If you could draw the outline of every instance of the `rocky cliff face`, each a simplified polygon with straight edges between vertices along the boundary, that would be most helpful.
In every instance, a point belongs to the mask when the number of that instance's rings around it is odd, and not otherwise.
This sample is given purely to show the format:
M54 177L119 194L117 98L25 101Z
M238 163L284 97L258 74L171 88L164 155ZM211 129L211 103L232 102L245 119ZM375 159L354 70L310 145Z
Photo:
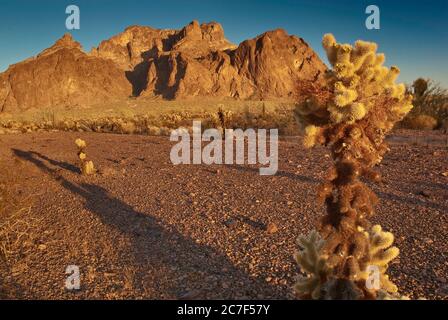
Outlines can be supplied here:
M160 95L168 99L181 99L202 96L229 97L241 99L255 99L296 98L299 92L300 81L320 81L326 68L322 62L303 40L296 37L287 35L284 30L275 30L264 34L254 39L245 41L236 48L230 48L226 50L204 51L200 54L192 53L188 50L174 50L166 53L162 53L149 60L149 65L146 86L143 91L143 95Z
M124 32L104 41L88 54L83 52L80 45L67 35L37 56L12 66L4 73L0 75L0 109L5 110L64 105L87 105L130 96L159 97L166 99L186 99L200 97L208 97L246 99L296 99L299 93L301 81L320 81L326 68L319 58L303 39L289 35L281 29L264 33L257 38L245 41L238 46L234 45L225 38L222 26L214 22L200 25L196 20L180 30L160 30L147 27L134 26L127 28Z
M82 52L80 44L74 41L70 35L65 35L51 47L45 50L39 55L12 66L5 72L0 75L0 110L11 112L30 108L87 105L114 100L119 96L128 97L132 89L122 70L109 60L92 57Z
M213 51L221 51L237 47L225 39L223 30L220 24L214 22L200 25L196 20L180 30L164 30L154 29L149 27L135 26L128 27L124 32L102 42L98 48L92 49L91 55L112 60L118 64L121 68L127 71L131 71L141 63L157 57L160 53L168 53L174 51L184 51L194 56L198 56Z

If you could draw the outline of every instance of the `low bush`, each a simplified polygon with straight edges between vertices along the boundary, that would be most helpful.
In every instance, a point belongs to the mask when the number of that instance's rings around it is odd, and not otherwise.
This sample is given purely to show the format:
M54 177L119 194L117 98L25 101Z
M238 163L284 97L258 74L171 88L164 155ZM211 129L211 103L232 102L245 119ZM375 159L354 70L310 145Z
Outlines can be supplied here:
M170 135L171 130L177 129L180 127L191 128L193 120L201 120L203 130L210 128L224 129L240 128L244 129L253 128L271 129L275 128L279 129L279 133L283 135L297 135L299 131L292 116L293 112L291 108L281 106L269 111L264 109L253 111L246 107L239 111L228 110L224 106L220 106L217 112L212 112L206 111L192 113L183 111L169 112L156 116L148 115L120 116L102 117L91 119L81 119L75 120L69 119L61 120L23 121L13 120L3 121L0 125L1 133L23 133L49 131L90 132L125 134L136 134L157 136L161 135L166 136Z
M413 93L413 102L414 108L402 122L401 127L419 130L431 130L440 128L445 129L448 127L448 91L432 80L428 80L420 78L413 82L412 86L407 89L409 93Z
M413 117L406 118L403 122L403 126L410 129L419 130L434 130L438 125L438 120L431 116L425 114L421 114Z

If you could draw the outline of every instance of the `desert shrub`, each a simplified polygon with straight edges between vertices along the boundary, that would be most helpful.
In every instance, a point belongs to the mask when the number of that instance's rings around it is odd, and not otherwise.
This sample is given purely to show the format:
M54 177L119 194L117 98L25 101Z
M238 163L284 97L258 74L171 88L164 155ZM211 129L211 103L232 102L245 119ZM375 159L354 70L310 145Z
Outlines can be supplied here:
M42 123L46 123L49 126L55 127L57 121L56 120L56 114L53 112L43 112L42 115Z
M10 168L4 163L0 161L0 166L2 170L0 170L0 267L4 261L7 264L14 263L14 259L20 255L21 245L23 241L29 240L29 231L36 220L29 216L32 200L32 196L22 194L23 186L21 183L19 172L23 169L18 161L15 161Z
M160 135L163 136L170 136L171 132L172 129L167 127L161 127L160 130Z
M399 73L398 67L384 68L385 55L376 53L377 44L358 40L354 46L337 43L332 34L326 34L323 39L323 46L333 68L325 74L326 83L322 88L309 83L307 99L299 103L295 111L296 118L305 129L304 145L309 148L319 144L330 147L334 165L328 172L325 183L320 186L318 194L319 201L326 205L326 214L321 220L317 231L313 231L309 236L301 236L298 241L299 249L296 255L296 260L306 276L299 278L295 287L297 295L302 298L325 299L371 299L396 296L398 288L389 280L387 273L388 263L398 255L399 250L391 245L395 239L391 233L384 232L380 226L371 226L368 218L372 216L378 199L374 193L363 181L369 179L375 182L381 179L379 174L373 169L382 159L388 148L385 142L385 136L412 108L412 96L407 93L404 85L395 83ZM367 286L370 271L376 271L379 281L378 286Z
M448 118L448 91L435 82L430 80L420 78L415 80L412 86L407 90L412 93L414 97L413 102L414 108L407 116L403 123L403 127L411 129L429 129L431 130L439 127L444 128L446 122Z
M292 116L293 114L292 109L280 106L271 111L263 109L259 112L250 111L247 106L242 112L232 112L230 119L227 125L228 128L239 128L246 129L250 128L261 129L278 129L280 134L285 135L297 135L299 132L296 124Z
M435 129L438 125L438 120L433 117L425 114L421 114L411 117L407 118L403 121L404 125L404 127L411 129L418 130L431 130Z
M40 222L41 218L31 214L31 208L33 201L35 195L24 192L23 174L26 169L21 161L17 159L15 160L6 162L0 161L0 264L0 299L19 299L23 294L20 287L15 282L16 271L14 267L29 256L29 251L33 249L31 245L37 242L35 228Z
M130 121L122 121L120 124L120 133L127 134L132 134L136 132L136 126L134 122Z
M155 121L157 121L159 126L161 127L176 128L182 127L185 125L191 125L191 119L193 119L193 115L188 112L170 112L172 113L163 114Z
M161 134L161 130L160 128L156 126L149 125L146 127L146 131L148 135L153 136L160 136Z
M255 107L249 108L250 102L245 107L235 111L225 107L222 103L217 110L202 110L194 112L180 111L170 111L157 115L147 114L135 115L130 113L117 116L110 116L78 119L66 118L60 121L54 116L43 117L38 121L29 122L16 120L5 120L0 123L3 133L22 133L40 131L94 132L101 133L130 134L155 135L169 135L169 131L180 127L191 128L193 120L201 120L203 129L214 128L218 129L229 128L240 128L245 129L249 128L278 129L280 134L297 135L298 131L294 120L291 116L292 112L291 104L280 104L268 109L264 103L260 108Z

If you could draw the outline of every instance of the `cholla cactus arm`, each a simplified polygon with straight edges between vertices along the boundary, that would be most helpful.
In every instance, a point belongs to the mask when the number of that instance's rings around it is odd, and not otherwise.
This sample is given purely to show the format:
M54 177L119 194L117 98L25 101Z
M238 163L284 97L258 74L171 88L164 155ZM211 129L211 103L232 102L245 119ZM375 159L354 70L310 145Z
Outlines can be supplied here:
M361 271L357 276L358 279L366 281L370 275L367 268L375 265L380 273L379 276L381 290L391 293L397 293L398 289L396 285L391 281L386 273L388 268L389 263L399 255L399 248L392 246L394 241L394 237L392 233L383 231L380 225L374 225L369 232L363 232L369 242L369 246L368 248L369 252L367 260L365 264L367 269Z
M327 79L328 84L333 90L333 98L327 102L326 107L330 114L330 121L334 123L354 123L355 121L363 119L371 108L375 107L375 102L381 97L395 99L389 109L399 117L406 114L412 107L412 96L405 94L405 85L395 83L400 71L397 67L393 66L389 69L383 66L385 59L384 54L376 54L377 44L361 41L357 41L354 47L347 44L338 44L332 34L326 34L323 39L323 46L327 53L329 60L333 67L333 70L329 72Z
M303 143L306 148L311 148L316 145L319 140L320 135L321 137L322 132L321 128L318 127L313 125L310 125L305 128L305 135Z
M407 296L396 294L391 294L386 291L382 290L379 290L377 296L377 300L409 300L411 299Z
M82 167L82 173L85 175L91 175L95 173L96 171L96 170L92 161L85 161Z
M87 145L85 141L79 138L75 140L75 143L79 149L83 149L87 147Z
M299 276L295 285L294 288L299 297L310 297L313 299L317 299L321 298L321 286L325 280L328 269L326 262L327 258L321 251L324 244L325 243L317 231L313 230L308 236L300 236L297 241L299 248L295 255L295 259L301 269L307 276Z
M327 214L323 217L319 231L325 241L320 252L327 257L326 262L327 271L331 270L327 277L328 283L318 282L325 293L325 297L376 298L376 292L366 288L365 282L368 265L376 265L380 270L381 289L395 293L397 289L386 274L388 263L398 255L399 251L396 247L392 247L393 235L384 231L377 225L369 232L363 231L370 229L369 217L373 215L378 199L360 177L377 181L381 180L379 174L372 169L380 162L388 149L384 136L412 109L412 96L407 93L404 85L396 83L400 70L394 66L390 68L384 67L385 55L377 53L377 44L358 40L354 46L347 44L339 44L333 35L328 34L323 37L323 46L333 68L325 74L325 85L318 88L314 85L305 86L306 99L297 105L294 114L300 125L305 129L304 146L309 148L319 144L330 146L335 167L327 175L327 180L319 190L319 198L327 205ZM312 281L309 285L317 283L315 274L310 272ZM304 257L298 262L305 266L307 262ZM352 284L356 285L359 290L355 290Z

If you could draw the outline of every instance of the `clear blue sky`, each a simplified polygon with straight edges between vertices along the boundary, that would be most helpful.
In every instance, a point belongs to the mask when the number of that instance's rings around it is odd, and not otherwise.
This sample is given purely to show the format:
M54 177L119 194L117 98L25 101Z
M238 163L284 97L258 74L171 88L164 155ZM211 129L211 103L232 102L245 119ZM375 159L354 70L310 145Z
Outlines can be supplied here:
M357 39L371 40L379 44L380 51L386 53L388 65L397 64L402 71L401 81L409 82L418 77L430 77L448 88L448 0L419 1L387 0L380 1L348 0L216 0L209 1L199 0L129 0L125 1L101 0L38 0L0 0L0 71L5 70L9 65L34 55L50 45L65 33L66 5L77 4L81 11L81 29L72 33L77 40L81 42L86 50L98 45L100 41L120 32L127 26L136 24L162 28L180 28L196 18L201 22L216 21L222 24L229 40L236 43L275 28L284 28L291 34L301 36L323 57L320 41L324 33L332 32L340 42L353 42ZM365 9L368 4L377 4L381 11L381 30L367 30L364 23L366 18Z

